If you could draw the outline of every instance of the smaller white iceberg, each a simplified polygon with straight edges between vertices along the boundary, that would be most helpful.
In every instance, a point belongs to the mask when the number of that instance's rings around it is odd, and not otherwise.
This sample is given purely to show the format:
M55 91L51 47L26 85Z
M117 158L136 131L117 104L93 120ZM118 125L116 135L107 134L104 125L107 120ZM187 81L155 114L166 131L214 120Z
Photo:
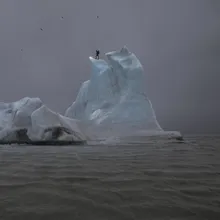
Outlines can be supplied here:
M82 133L78 126L79 121L72 119L68 118L61 115L52 111L45 106L39 98L31 98L27 97L18 101L10 103L0 103L0 143L29 143L39 141L65 141L72 142L77 141L77 142L86 140L86 136Z

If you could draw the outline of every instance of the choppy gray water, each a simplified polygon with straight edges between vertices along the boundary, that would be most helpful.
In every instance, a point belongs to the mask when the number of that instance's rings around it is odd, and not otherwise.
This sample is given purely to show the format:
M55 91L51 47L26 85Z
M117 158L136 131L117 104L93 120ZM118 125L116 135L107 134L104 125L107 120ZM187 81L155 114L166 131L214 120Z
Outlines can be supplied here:
M39 219L54 219L110 220L126 220L135 219L140 220L155 219L159 220L174 219L185 219L189 220L194 219L203 220L220 219L220 137L196 137L186 138L188 144L151 142L134 146L70 146L66 147L52 146L16 146L12 147L0 146L0 220L15 219L30 220Z

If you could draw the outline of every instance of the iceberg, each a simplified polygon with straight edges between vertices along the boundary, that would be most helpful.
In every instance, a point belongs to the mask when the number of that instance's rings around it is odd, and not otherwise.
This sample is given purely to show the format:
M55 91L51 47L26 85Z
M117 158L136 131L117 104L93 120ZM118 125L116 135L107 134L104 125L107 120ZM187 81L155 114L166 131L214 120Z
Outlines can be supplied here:
M120 50L106 53L107 60L90 58L92 70L90 80L84 82L81 87L75 101L65 112L65 116L68 117L77 119L81 121L85 124L90 135L93 135L107 138L113 135L121 136L135 134L139 131L143 134L144 131L150 134L165 134L158 122L152 105L145 92L144 86L144 71L143 67L135 54L129 51L127 47L124 47Z
M0 103L0 143L30 143L40 141L48 142L53 141L63 141L74 142L85 141L87 138L81 131L78 125L79 121L69 118L65 117L59 114L52 111L44 105L39 98L32 98L26 97L22 99L15 102L9 103Z
M164 131L159 124L150 100L146 95L144 81L144 69L137 57L125 47L120 50L106 53L107 61L103 59L96 59L89 57L91 64L91 75L90 79L84 82L81 87L75 101L66 111L64 116L54 112L44 105L39 98L32 98L26 97L13 103L0 103L0 143L35 143L39 142L47 144L51 141L54 145L59 142L72 143L90 141L98 141L100 143L108 143L114 141L134 143L140 141L146 141L145 137L150 138L157 136L181 139L180 132Z

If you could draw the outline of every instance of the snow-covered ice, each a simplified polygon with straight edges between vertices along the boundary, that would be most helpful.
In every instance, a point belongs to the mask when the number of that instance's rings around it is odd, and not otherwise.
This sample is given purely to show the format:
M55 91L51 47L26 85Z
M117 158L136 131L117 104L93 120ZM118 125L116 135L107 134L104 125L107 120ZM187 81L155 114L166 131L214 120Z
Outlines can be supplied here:
M85 135L80 131L77 120L72 119L62 116L59 114L52 111L45 106L39 98L32 98L26 97L18 101L10 103L0 103L0 141L8 142L33 141L49 141L54 140L77 141L86 140Z

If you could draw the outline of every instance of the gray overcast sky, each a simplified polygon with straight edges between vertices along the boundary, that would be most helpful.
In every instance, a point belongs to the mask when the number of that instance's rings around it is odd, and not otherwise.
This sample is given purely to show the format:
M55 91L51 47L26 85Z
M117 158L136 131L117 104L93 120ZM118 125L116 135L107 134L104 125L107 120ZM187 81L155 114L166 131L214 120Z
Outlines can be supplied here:
M40 97L47 106L62 113L74 101L81 83L90 78L90 65L88 57L93 54L96 47L100 48L102 54L120 48L125 45L138 56L144 67L146 74L146 91L153 104L158 119L163 128L171 130L180 130L184 132L220 132L220 103L219 99L220 91L220 0L214 0L70 0L0 0L0 101L10 102L26 96L35 97ZM95 18L99 14L99 19Z

